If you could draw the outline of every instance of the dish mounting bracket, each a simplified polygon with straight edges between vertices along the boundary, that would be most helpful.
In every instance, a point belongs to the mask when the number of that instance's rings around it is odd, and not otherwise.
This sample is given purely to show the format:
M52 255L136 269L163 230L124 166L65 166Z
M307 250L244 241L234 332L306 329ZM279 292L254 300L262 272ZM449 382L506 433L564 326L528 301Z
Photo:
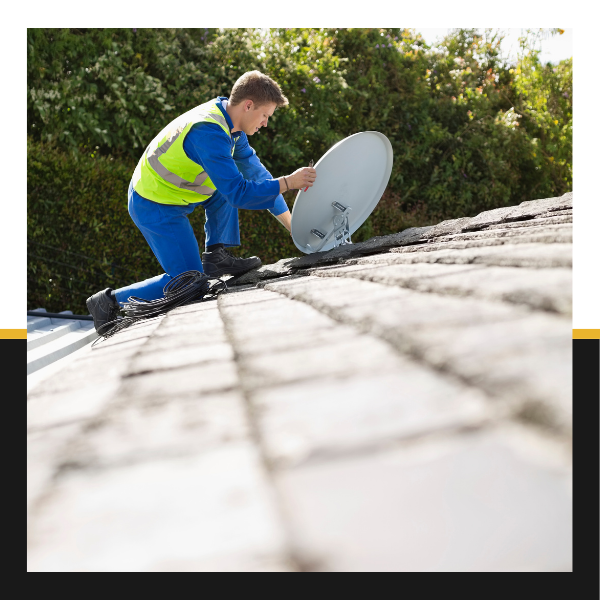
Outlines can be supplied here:
M309 243L307 246L314 252L319 252L324 245L333 237L334 243L334 248L344 245L352 244L351 239L349 223L349 213L352 209L341 204L335 200L331 205L337 211L334 215L332 221L333 228L327 235L316 229L311 229L311 234L320 239L318 246L313 250Z

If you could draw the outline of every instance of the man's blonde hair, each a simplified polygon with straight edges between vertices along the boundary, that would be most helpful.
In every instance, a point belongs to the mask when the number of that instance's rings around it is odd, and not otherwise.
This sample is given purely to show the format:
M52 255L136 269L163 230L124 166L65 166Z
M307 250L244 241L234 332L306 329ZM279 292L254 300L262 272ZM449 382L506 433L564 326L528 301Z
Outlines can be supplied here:
M235 83L230 94L229 101L230 105L235 106L244 100L249 99L253 101L257 107L269 103L274 103L279 107L288 105L288 99L282 92L278 84L272 79L266 75L256 70L243 74Z

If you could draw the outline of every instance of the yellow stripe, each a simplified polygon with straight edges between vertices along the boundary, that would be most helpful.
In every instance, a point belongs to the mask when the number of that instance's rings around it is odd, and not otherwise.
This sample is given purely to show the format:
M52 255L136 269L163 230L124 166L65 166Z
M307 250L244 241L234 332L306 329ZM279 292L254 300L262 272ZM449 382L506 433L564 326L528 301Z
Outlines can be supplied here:
M573 329L573 339L600 339L600 329Z
M0 339L27 339L27 329L0 329Z

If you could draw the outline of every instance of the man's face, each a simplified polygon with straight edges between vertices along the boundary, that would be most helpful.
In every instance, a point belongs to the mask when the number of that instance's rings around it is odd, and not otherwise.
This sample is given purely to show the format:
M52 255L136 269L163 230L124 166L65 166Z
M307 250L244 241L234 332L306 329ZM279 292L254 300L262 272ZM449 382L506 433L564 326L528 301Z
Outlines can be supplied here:
M254 104L250 99L245 104L246 111L244 114L244 122L243 131L249 136L254 134L262 127L266 127L268 123L268 119L272 116L276 108L276 103L268 103L258 106Z

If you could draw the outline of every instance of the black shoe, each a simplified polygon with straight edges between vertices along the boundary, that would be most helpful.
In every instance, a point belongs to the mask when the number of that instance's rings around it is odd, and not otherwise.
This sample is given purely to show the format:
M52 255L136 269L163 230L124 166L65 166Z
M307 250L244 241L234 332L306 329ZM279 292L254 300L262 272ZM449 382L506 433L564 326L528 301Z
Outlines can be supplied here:
M93 295L86 300L86 304L89 311L93 318L95 329L101 335L107 332L110 328L104 327L106 324L116 320L120 310L120 305L111 295L112 289L108 288Z
M205 274L211 277L216 277L227 274L238 275L245 273L262 265L261 260L255 256L246 259L233 257L225 248L220 248L212 252L204 252L202 255L202 262Z

